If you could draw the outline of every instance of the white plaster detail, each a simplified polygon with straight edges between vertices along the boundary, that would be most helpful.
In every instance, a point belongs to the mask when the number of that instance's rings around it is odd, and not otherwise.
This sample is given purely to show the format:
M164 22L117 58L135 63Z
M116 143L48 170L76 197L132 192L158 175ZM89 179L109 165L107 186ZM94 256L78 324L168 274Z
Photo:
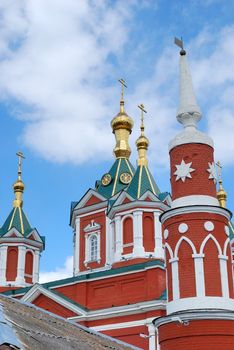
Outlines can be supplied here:
M20 284L24 285L25 283L24 273L25 269L25 263L26 247L24 246L18 246L18 256L17 273L16 281L19 285Z
M7 245L3 245L1 246L0 247L0 283L1 285L5 283L6 281L6 271L7 255L7 251L8 247Z
M177 165L175 165L176 167L176 172L175 170L174 174L176 177L176 181L180 180L181 179L184 183L186 178L192 178L191 173L192 172L196 170L192 168L191 169L192 162L186 164L182 158L181 164Z
M74 239L74 248L73 265L73 272L75 276L79 273L80 269L80 232L80 219L78 216L75 221L75 227L73 239Z
M206 244L210 239L213 240L213 241L215 244L218 250L218 255L222 255L222 251L218 241L216 239L212 234L208 234L203 241L200 248L200 254L203 254L204 253L204 249Z
M229 228L226 224L225 228L225 232L228 237L229 235Z
M231 243L229 238L227 238L224 244L223 253L224 256L227 256L227 248L230 247L231 249Z
M182 236L178 241L176 245L175 250L174 256L177 258L178 258L178 253L180 246L183 241L186 241L190 246L192 250L193 254L197 254L197 253L196 249L193 243L188 237L184 236Z
M204 224L204 226L205 230L210 232L214 230L214 224L210 221L206 221Z
M144 255L145 251L144 252L143 241L143 220L142 222L143 212L141 211L134 211L133 214L133 222L134 240L134 246L133 255L136 257Z
M188 225L185 223L181 223L178 228L179 233L183 234L184 232L185 234L188 230Z
M154 233L155 243L155 247L154 251L155 257L159 258L164 259L164 250L162 244L162 226L160 222L159 217L161 213L160 211L156 212L155 210L154 215Z
M165 229L164 232L164 239L166 240L168 238L169 234L169 230L167 229Z
M207 135L203 133L198 130L194 129L195 130L184 129L184 130L175 136L169 143L169 151L175 147L179 145L194 143L196 143L205 144L211 146L212 148L214 147L213 140Z
M96 262L100 263L101 258L100 255L100 231L96 231L85 235L85 259L84 264L87 265L87 263L92 262Z
M123 240L122 233L121 216L119 215L117 215L114 220L115 222L115 257L115 261L120 261L122 252L122 244Z
M187 310L208 309L221 309L225 310L234 311L234 299L219 297L206 296L204 297L200 297L182 298L178 300L175 300L168 302L167 307L167 314L170 314L176 312Z
M97 223L93 220L91 220L91 223L87 225L84 229L84 232L88 232L96 230L99 230L101 227L101 225Z
M171 260L173 257L173 253L172 249L168 243L166 243L164 247L165 247L165 253L167 248L167 250L168 250L170 258Z
M40 252L39 250L35 250L33 256L34 257L33 262L33 280L32 278L33 283L37 283L39 280L39 270L40 256Z
M178 198L172 201L172 208L187 206L198 205L204 205L219 206L219 203L217 198L215 197L204 195L189 195L191 196L186 196Z
M171 263L172 279L172 296L173 300L178 300L180 296L179 278L178 263L178 258L173 258L169 260L169 263Z
M151 321L148 325L147 323L148 330L149 344L149 350L156 350L156 340L155 342L156 331L154 326Z
M203 265L204 254L192 254L193 259L194 257L195 271L196 289L196 293L197 297L201 297L205 296L205 289L204 270L204 263Z
M229 290L228 279L227 266L227 262L228 258L227 256L219 255L220 268L221 282L222 292L222 296L225 298L229 298Z
M207 171L209 174L209 175L208 179L212 179L215 185L217 182L217 176L216 167L213 161L212 163L208 162L208 163L208 167Z

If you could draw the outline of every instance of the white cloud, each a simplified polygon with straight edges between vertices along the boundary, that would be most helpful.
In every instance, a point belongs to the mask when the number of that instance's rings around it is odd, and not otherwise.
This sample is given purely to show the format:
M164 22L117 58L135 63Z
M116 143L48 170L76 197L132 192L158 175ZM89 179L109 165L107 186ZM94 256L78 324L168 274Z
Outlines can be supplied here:
M71 256L67 257L63 267L58 267L53 271L47 271L49 272L41 271L40 274L40 278L39 282L41 283L45 283L51 281L62 279L73 276L73 258L74 257Z
M118 87L113 88L109 76L116 80L119 69L114 61L121 57L121 61L127 61L127 69L131 69L131 54L137 64L134 53L125 50L133 32L134 17L141 3L136 0L126 2L122 1L111 2L107 1L78 1L48 0L11 1L3 0L0 5L0 25L2 32L0 43L0 96L18 101L18 105L14 106L14 115L24 123L22 141L49 161L80 163L91 160L98 161L97 154L102 154L102 161L111 157L114 140L110 130L109 122L117 110ZM215 138L216 154L226 163L233 163L232 148L227 152L224 142L233 120L234 58L233 42L234 38L234 26L215 31L210 28L203 28L200 33L187 44L196 94L208 125L208 132ZM128 113L134 117L136 124L131 138L134 151L133 141L139 133L136 105L143 102L148 110L146 122L146 132L151 142L149 154L151 162L164 167L168 166L168 157L167 144L179 128L175 119L178 93L178 55L175 48L170 42L170 48L165 48L160 57L155 55L155 59L151 77L136 84L135 89L128 97ZM151 6L150 1L143 1L141 6Z

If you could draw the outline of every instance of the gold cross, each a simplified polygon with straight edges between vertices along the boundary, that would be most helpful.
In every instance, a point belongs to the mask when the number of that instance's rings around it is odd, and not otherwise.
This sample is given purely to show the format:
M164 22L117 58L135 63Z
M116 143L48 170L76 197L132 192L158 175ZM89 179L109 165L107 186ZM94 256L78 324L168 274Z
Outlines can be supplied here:
M122 79L117 80L121 83L122 87L121 92L121 100L125 99L124 98L124 87L127 88L127 86L125 80L121 78Z
M147 112L145 109L145 106L143 104L139 104L141 105L138 105L138 107L141 111L141 127L145 128L144 127L144 114L148 113Z
M16 154L18 157L18 179L21 180L22 168L22 159L26 159L25 158L22 152L18 151Z
M219 160L216 164L216 165L218 168L218 174L219 180L221 180L222 172L222 166Z

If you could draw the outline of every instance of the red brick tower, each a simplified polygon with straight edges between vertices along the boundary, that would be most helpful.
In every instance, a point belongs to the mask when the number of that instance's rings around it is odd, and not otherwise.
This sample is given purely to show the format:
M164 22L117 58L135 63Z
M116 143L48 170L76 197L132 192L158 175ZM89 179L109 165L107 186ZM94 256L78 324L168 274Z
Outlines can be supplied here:
M230 350L234 348L234 304L232 266L229 233L230 212L220 206L216 196L216 173L213 152L213 142L208 136L197 130L197 124L201 118L201 113L195 98L185 52L181 41L176 41L181 45L180 58L180 104L176 119L184 126L184 130L171 141L169 146L172 196L172 209L161 215L165 245L168 301L167 306L167 316L154 321L159 335L158 339L160 350L189 349L221 349Z

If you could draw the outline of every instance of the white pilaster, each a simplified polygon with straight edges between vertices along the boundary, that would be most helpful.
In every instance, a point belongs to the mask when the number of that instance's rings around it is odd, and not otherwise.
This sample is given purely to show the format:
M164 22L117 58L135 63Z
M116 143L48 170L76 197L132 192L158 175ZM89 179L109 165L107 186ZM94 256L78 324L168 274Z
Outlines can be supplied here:
M229 293L228 278L227 267L227 263L228 257L223 255L219 255L220 269L221 280L222 292L222 296L225 298L229 298Z
M115 255L115 261L119 261L121 258L123 242L122 232L121 217L122 216L117 215L115 218L115 233L116 240L115 244L116 248Z
M194 259L195 272L196 288L196 295L199 297L205 296L205 289L204 270L204 261L203 263L204 254L193 254L192 256Z
M179 299L180 295L179 286L179 281L178 264L178 258L173 258L169 260L169 263L171 263L172 279L172 285L173 299L174 301L178 299Z
M0 284L5 284L6 280L6 271L7 255L7 251L8 247L6 245L2 245L1 247L0 245Z
M141 211L134 211L133 214L133 221L134 239L134 248L133 253L134 257L143 256L144 256L145 253L143 245L143 221L142 223L143 212Z
M162 226L159 220L160 212L154 212L154 228L155 246L154 253L157 258L164 259L164 252L162 244Z
M24 275L25 271L25 261L26 247L24 246L20 246L19 244L18 249L18 260L17 271L17 275L16 280L17 284L25 284L25 279Z
M152 324L148 324L147 327L148 327L149 343L149 350L156 350L156 333L155 326Z
M112 238L111 231L111 223L110 219L106 216L106 259L105 264L109 265L110 264L111 250L111 242Z
M114 260L115 249L114 248L115 241L114 240L115 235L114 234L114 228L115 230L114 226L115 224L113 220L110 224L110 232L109 241L110 257L110 264L112 264Z
M75 223L74 241L74 248L73 265L73 272L75 276L77 275L80 270L79 263L80 253L79 255L80 245L80 218L76 218Z
M34 252L33 267L33 283L37 283L39 280L39 270L40 256L40 252L39 250L35 250Z

